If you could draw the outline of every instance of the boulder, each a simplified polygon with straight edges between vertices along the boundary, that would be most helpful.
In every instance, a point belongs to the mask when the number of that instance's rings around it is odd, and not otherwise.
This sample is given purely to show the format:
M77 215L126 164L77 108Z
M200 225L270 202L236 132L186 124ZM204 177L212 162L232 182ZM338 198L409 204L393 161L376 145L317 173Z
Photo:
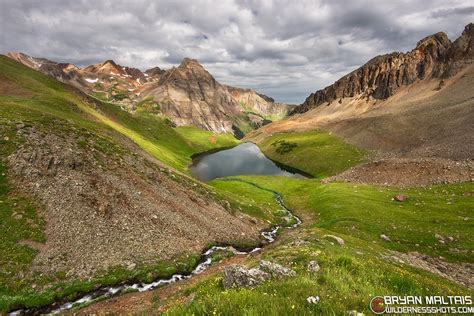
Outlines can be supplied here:
M398 194L394 196L393 199L394 200L398 202L402 202L406 200L407 198L407 196L403 194Z
M324 235L323 238L324 238L337 243L338 245L343 246L344 244L344 240L341 238L337 236L333 235Z
M320 269L320 267L317 261L316 260L312 260L308 263L307 267L307 271L311 273L315 273L319 271Z
M223 278L223 285L224 289L247 287L253 287L271 278L275 278L279 279L284 277L295 276L296 272L279 264L262 260L259 264L259 268L254 268L248 269L242 266L234 265L226 267L225 266Z
M135 269L136 267L136 263L131 262L127 262L126 267L128 271L131 271Z
M224 289L246 287L252 287L257 285L261 283L270 278L272 278L270 274L259 269L248 269L242 266L232 265L234 266L229 266L224 269L223 284Z
M277 278L281 278L291 276L295 276L296 272L279 264L267 261L262 260L259 264L259 268L263 271L270 274L272 277Z

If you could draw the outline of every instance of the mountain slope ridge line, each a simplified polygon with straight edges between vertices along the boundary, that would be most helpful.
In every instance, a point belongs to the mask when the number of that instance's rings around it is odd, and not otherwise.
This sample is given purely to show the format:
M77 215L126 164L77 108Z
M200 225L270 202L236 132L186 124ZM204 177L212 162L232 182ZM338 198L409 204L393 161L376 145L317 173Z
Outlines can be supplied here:
M252 130L274 120L278 120L286 116L291 106L276 102L271 98L258 93L252 89L239 88L221 84L195 59L184 58L178 66L165 71L154 71L150 69L143 72L135 68L121 66L110 60L101 63L80 68L69 63L58 63L42 58L34 58L23 53L11 52L6 56L33 69L79 89L84 92L101 100L117 104L123 109L132 113L145 110L154 114L161 114L166 116L179 126L190 125L219 133L230 133L240 137Z
M335 83L313 93L300 105L294 108L290 114L303 113L324 103L330 104L338 98L340 104L343 98L357 97L368 100L377 100L386 99L395 94L400 87L410 85L418 80L435 79L443 80L451 77L464 67L466 62L471 63L470 59L474 58L474 23L469 23L465 28L461 35L452 43L444 32L440 32L426 37L418 42L414 49L405 53L396 52L375 57L362 66L339 79ZM440 89L444 85L441 80Z

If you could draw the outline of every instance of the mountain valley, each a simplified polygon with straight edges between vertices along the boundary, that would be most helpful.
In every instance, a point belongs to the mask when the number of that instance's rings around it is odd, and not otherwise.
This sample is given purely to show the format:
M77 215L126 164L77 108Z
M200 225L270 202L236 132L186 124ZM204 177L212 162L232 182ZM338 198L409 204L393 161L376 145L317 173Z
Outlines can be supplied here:
M300 105L285 105L253 90L220 84L196 59L184 58L179 66L166 70L156 67L145 71L119 65L111 60L84 67L10 52L0 59L0 313L18 312L31 315L59 311L65 314L264 315L370 315L369 301L377 295L445 295L472 296L474 289L474 241L473 237L474 199L474 24L470 23L453 43L443 32L422 39L412 51L379 56L325 88L314 92ZM301 173L306 177L286 177L237 173L204 181L194 178L189 166L201 158L248 142L259 148L253 159L265 160L288 173ZM119 286L130 286L124 291L114 291ZM191 276L180 281L173 276ZM146 286L161 281L159 287ZM206 268L195 272L204 263Z

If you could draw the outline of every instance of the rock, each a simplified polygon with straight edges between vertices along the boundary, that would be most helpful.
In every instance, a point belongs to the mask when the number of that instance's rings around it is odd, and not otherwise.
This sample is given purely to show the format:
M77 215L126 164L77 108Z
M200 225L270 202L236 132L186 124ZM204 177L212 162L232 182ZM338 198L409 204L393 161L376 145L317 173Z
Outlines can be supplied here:
M224 268L223 285L224 289L236 288L245 287L252 287L257 285L272 277L269 273L268 273L258 269L247 269L241 266L234 265L230 266Z
M269 273L272 277L277 278L281 278L291 276L295 276L296 272L279 264L272 262L260 260L259 267L262 271Z
M363 316L366 314L356 311L357 310L352 310L347 312L348 316Z
M435 234L434 236L440 243L444 243L445 242L444 238L445 239L442 235L439 234Z
M133 263L128 263L127 266L127 270L131 271L135 269L136 267L136 263L131 262Z
M310 94L303 104L295 107L291 113L303 113L323 104L330 105L333 101L358 96L367 100L374 99L386 99L394 94L403 87L411 84L418 80L429 79L443 79L453 75L462 67L463 63L472 58L474 54L473 46L474 24L472 23L467 25L463 33L456 41L451 42L445 33L440 32L422 39L412 51L405 53L396 52L376 57L371 60L361 67L343 77L330 86Z
M402 202L406 200L407 198L407 196L403 194L398 194L394 196L393 199L398 202Z
M383 234L381 234L380 237L383 241L390 242L391 242L391 240L387 235Z
M294 240L294 241L290 243L290 245L295 246L299 246L303 245L308 244L308 242L300 239L298 239Z
M343 246L345 242L344 241L343 239L337 236L333 235L324 235L323 238L324 238L337 243L338 245Z
M312 260L308 263L307 267L307 271L311 273L315 273L319 271L320 269L320 267L317 261L316 260Z
M253 287L271 278L275 278L279 279L284 277L295 276L296 272L279 264L262 260L259 264L259 268L248 269L244 267L236 265L226 267L224 270L223 285L224 289L246 287Z
M308 297L307 297L306 301L310 304L315 304L319 303L320 299L320 297L318 296L310 296Z

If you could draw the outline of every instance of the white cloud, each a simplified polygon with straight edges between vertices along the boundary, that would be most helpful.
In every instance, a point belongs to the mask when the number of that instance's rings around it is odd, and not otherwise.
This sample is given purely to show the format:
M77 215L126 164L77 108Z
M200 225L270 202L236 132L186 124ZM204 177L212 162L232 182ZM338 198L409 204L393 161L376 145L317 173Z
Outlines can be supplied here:
M281 101L299 103L310 93L333 82L341 76L379 54L411 49L421 37L443 30L453 39L458 36L466 24L473 21L474 9L469 1L362 1L303 0L299 1L280 0L162 1L129 1L57 0L29 1L1 0L0 5L0 52L21 51L36 56L82 65L113 59L122 64L144 69L158 66L167 68L177 64L184 57L197 58L221 83L254 88Z

